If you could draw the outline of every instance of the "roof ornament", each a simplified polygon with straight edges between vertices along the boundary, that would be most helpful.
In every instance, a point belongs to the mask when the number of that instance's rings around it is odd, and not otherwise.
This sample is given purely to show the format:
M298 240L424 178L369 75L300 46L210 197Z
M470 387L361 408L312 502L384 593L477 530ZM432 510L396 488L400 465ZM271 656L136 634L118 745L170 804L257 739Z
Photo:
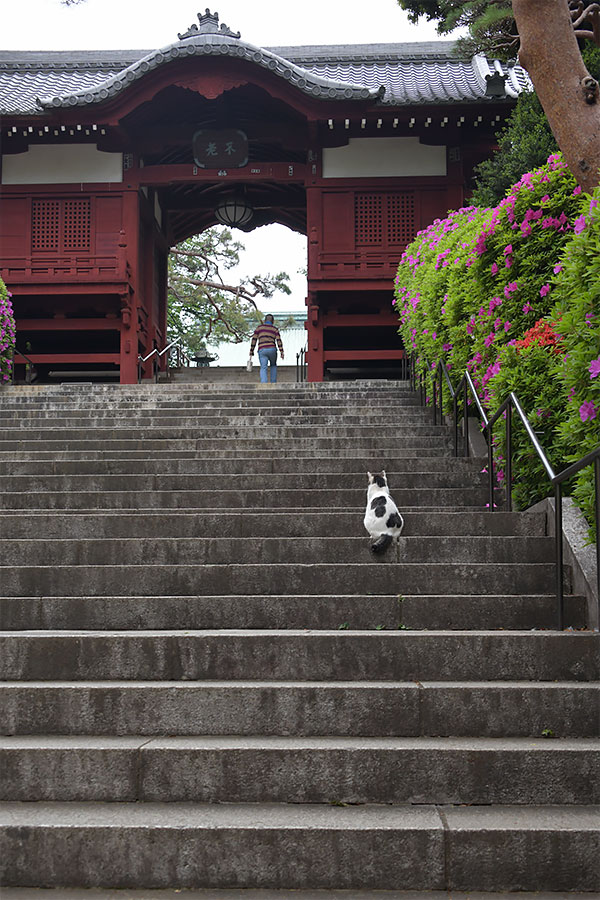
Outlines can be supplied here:
M219 27L219 16L217 12L211 13L209 8L206 8L205 13L197 13L199 25L192 24L186 33L177 35L180 40L206 34L216 34L223 36L240 39L240 32L234 32L223 22Z
M497 71L492 74L485 75L486 87L486 96L496 98L502 98L506 96L506 89L505 84L508 77L507 75Z

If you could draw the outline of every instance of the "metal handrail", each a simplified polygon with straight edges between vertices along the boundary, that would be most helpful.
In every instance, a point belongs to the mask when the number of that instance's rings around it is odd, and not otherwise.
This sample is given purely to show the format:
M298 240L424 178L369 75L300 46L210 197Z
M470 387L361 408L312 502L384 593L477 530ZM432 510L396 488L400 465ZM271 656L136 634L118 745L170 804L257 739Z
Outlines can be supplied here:
M138 383L141 383L141 374L143 365L154 356L153 365L153 371L155 382L158 382L158 376L159 370L158 361L176 345L181 351L182 347L181 342L179 338L172 341L161 350L155 348L149 352L145 357L138 354Z
M14 358L16 354L26 361L25 374L25 384L31 384L31 380L32 370L35 364L33 362L28 356L17 349L13 348L11 356L12 360L10 384L14 385L15 381L15 363Z
M595 514L596 524L596 569L599 612L600 608L600 445L580 459L556 474L527 417L516 394L511 391L493 416L488 417L468 370L464 372L456 391L452 385L449 372L443 360L439 360L433 369L426 367L432 372L432 391L434 424L437 424L437 401L439 395L440 423L443 423L443 378L447 385L453 400L454 438L454 455L458 457L458 402L461 395L463 399L464 455L468 457L468 391L473 395L482 423L481 432L487 433L488 461L489 511L494 511L494 487L493 426L502 415L506 416L506 460L505 473L507 510L512 511L512 416L513 410L517 413L554 489L555 497L555 545L557 614L558 630L564 630L564 567L562 533L562 484L587 466L594 465ZM419 372L419 386L421 397L421 405L426 405L426 395L424 373ZM416 393L417 387L416 364L413 353L412 360L411 387Z
M307 351L307 347L303 347L296 355L296 382L300 382L302 383L307 381L307 364L306 359Z

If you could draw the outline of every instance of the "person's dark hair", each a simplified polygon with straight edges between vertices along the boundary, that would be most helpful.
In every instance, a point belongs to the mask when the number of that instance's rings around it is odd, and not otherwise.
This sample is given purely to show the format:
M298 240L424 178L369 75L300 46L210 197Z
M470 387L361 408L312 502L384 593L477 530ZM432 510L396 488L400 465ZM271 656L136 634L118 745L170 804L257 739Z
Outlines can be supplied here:
M274 318L272 314L267 314L265 317L265 323L275 324L274 323Z

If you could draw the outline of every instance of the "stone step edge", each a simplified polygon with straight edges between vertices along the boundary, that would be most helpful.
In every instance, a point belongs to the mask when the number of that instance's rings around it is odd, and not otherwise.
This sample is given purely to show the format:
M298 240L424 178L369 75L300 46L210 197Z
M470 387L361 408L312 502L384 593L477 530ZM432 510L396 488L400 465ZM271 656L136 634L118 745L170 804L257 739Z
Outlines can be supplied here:
M87 735L68 734L0 735L0 751L27 749L47 751L113 750L142 751L158 749L163 750L203 750L286 751L311 750L386 751L413 750L487 752L513 752L526 750L532 752L571 753L600 752L600 737L499 737L409 736L372 736L324 735L300 736L207 734L203 735Z
M434 891L352 890L345 889L339 890L318 889L314 890L257 889L252 888L163 890L159 889L141 890L61 888L59 897L56 889L30 888L2 888L2 900L600 900L600 894L585 892L521 892L517 893L481 892Z

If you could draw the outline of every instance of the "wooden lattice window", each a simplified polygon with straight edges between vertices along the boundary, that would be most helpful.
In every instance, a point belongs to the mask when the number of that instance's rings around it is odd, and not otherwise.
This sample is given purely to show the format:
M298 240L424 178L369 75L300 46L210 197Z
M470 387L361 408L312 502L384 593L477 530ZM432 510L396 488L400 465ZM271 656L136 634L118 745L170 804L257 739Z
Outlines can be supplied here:
M63 246L65 251L74 250L88 250L90 245L90 234L91 220L89 199L64 200L64 223Z
M415 197L413 193L398 194L388 195L388 240L390 244L406 246L414 238L416 229L415 220Z
M416 207L414 192L393 194L375 193L355 193L355 241L357 246L372 247L405 246L414 237L416 229Z
M32 251L58 251L60 243L60 201L54 200L34 200L32 208Z
M383 230L383 194L370 194L356 193L355 198L355 239L357 245L378 245L382 244Z
M79 199L32 200L32 252L63 252L86 251L90 249L91 231L91 203L89 198L77 198Z

